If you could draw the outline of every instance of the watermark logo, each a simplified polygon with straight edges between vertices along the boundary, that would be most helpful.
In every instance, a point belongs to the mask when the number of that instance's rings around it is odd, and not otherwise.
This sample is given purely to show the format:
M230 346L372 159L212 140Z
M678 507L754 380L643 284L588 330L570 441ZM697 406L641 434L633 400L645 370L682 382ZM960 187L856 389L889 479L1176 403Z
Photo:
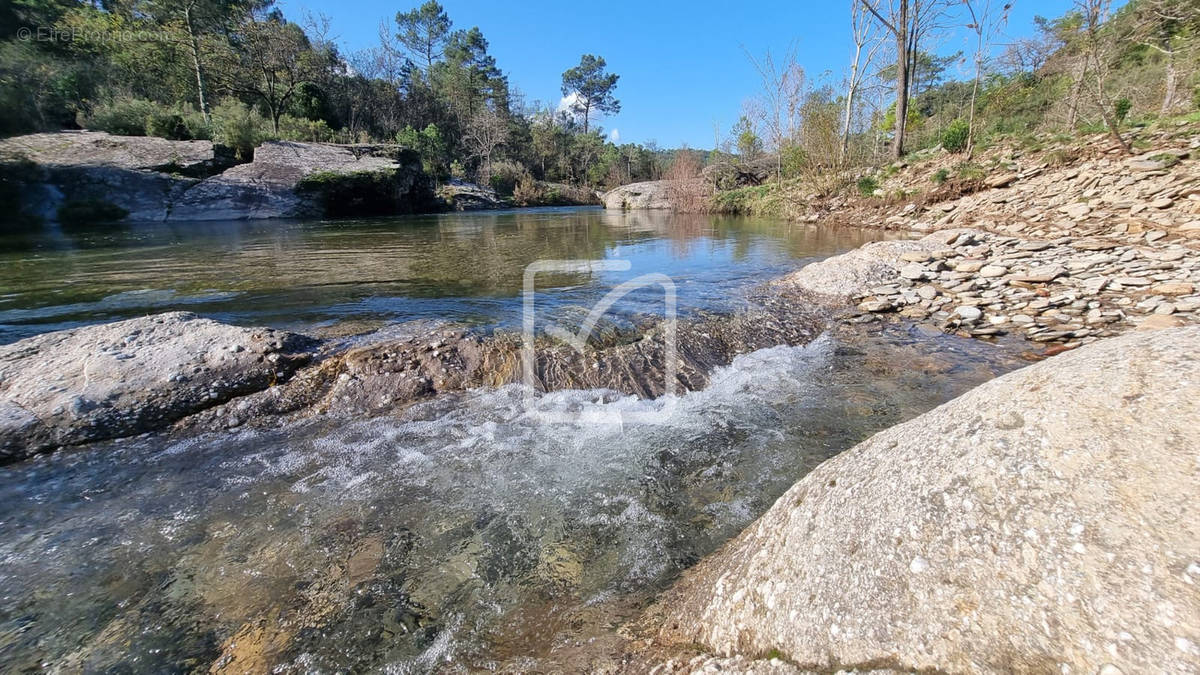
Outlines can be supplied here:
M599 321L624 297L635 291L647 288L661 289L663 300L663 320L660 327L663 341L663 394L658 400L629 408L608 404L599 404L576 410L540 410L538 406L542 381L539 375L538 342L537 279L539 275L569 273L625 272L633 268L628 260L541 260L526 266L523 282L523 302L522 360L527 409L537 410L539 417L549 423L642 424L665 424L677 403L677 290L672 278L660 273L648 273L621 283L611 290L592 307L577 330L569 330L549 320L542 322L542 334L559 341L581 354L589 354L588 342Z
M143 43L177 43L179 38L166 31L140 30L106 30L86 29L82 27L53 25L49 26L21 27L17 30L17 38L22 41L69 43L73 42L97 44L110 43L124 44Z

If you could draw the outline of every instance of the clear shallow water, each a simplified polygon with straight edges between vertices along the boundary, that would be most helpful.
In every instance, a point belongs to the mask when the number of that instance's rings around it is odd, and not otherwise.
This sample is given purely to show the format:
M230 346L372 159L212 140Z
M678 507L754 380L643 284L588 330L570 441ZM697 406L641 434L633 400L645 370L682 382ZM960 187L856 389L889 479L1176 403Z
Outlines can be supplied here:
M651 272L667 274L677 283L680 309L727 309L738 288L788 272L804 261L829 256L879 237L879 233L790 224L777 221L654 213L612 213L597 209L539 209L352 221L202 223L124 226L113 229L72 231L49 229L32 233L0 235L0 343L42 332L170 310L186 310L237 324L338 332L369 330L393 322L434 319L493 325L519 323L523 274L527 264L544 259L629 260L629 272L542 276L537 284L547 311L556 305L590 304L620 281ZM624 309L633 311L640 295L627 299Z
M473 392L426 403L401 415L333 427L315 423L277 432L242 431L183 439L153 436L44 457L0 471L0 660L12 671L46 662L67 669L161 672L279 666L286 672L457 672L505 664L523 669L567 646L606 634L678 573L740 530L813 466L878 430L907 419L1017 364L1003 348L950 337L919 340L898 326L883 336L822 338L807 347L773 348L740 357L714 377L710 388L681 396L666 425L633 427L544 424L540 412L585 409L644 409L662 405L598 392L568 391L545 395L528 411L517 388Z
M681 571L734 535L816 464L881 429L910 418L1020 363L1006 348L944 336L918 338L900 325L881 334L826 336L806 347L769 349L740 357L704 390L682 395L662 426L546 424L547 413L574 411L599 420L664 405L595 391L563 391L540 396L531 410L517 387L442 397L399 414L338 425L315 422L270 432L244 430L192 437L157 435L99 444L0 468L0 671L119 672L457 672L491 668L585 670L592 650L615 640L616 628ZM589 305L621 281L651 271L673 277L683 311L734 308L747 287L868 240L873 235L764 221L576 210L546 210L332 223L189 225L3 238L0 260L0 341L72 325L182 308L234 322L347 334L413 318L445 319L499 326L519 323L523 268L539 258L626 259L630 271L551 276L539 282L541 306L562 311ZM662 299L636 293L620 302L618 312L637 313Z

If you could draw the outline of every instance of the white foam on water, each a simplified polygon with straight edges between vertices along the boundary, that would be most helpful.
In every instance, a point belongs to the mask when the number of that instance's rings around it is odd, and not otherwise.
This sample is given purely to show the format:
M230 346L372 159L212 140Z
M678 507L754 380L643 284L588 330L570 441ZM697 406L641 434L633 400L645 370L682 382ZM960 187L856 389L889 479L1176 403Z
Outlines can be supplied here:
M433 612L469 612L477 624L502 613L545 580L518 559L538 559L557 550L578 558L580 578L567 580L590 598L656 583L680 568L698 528L716 540L725 538L753 519L756 476L776 472L776 454L794 451L781 427L794 406L817 394L814 373L829 366L836 343L824 336L805 347L773 347L742 356L711 374L709 387L668 401L640 399L604 390L557 391L536 397L531 407L520 386L475 391L419 405L404 418L377 418L305 434L291 431L285 444L229 461L239 487L250 470L261 480L289 480L293 492L321 508L357 503L381 504L418 537L413 574L408 583L417 588L447 585L445 568L465 563L473 571L468 579L454 582L438 595L459 598ZM447 626L419 660L394 662L395 672L419 671L449 654L451 630ZM664 423L652 425L595 424L587 421L649 412L665 414ZM545 424L546 413L580 412L576 422ZM706 485L726 486L738 481L737 490L707 490ZM680 523L681 515L709 523L703 526ZM461 531L458 539L440 533Z

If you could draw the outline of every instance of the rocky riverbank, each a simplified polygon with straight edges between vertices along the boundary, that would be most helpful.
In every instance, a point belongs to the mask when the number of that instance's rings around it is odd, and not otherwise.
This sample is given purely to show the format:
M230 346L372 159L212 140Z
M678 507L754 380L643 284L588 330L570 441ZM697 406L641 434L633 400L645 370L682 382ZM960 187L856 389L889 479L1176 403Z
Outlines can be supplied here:
M891 315L931 324L943 330L975 338L1017 333L1036 343L1058 343L1069 349L1134 328L1166 328L1200 322L1200 251L1177 242L1160 246L1125 244L1111 238L1066 236L1048 240L999 235L975 229L943 230L915 241L875 242L853 252L810 265L777 282L781 286L792 287L829 297L833 301L846 301L854 308L843 316L853 322L867 322Z

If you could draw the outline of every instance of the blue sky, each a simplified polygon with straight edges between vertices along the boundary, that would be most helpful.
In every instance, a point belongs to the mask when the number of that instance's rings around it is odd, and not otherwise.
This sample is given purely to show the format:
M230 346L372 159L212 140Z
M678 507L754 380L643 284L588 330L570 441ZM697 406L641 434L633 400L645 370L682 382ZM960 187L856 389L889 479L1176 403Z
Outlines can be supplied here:
M504 2L494 0L442 0L457 29L480 26L499 65L530 102L559 103L562 71L578 63L580 54L592 53L605 57L611 71L621 76L616 93L622 104L621 114L600 121L606 130L618 129L622 142L657 141L661 147L713 147L715 123L724 133L737 121L744 100L755 94L760 81L744 50L760 57L767 49L780 55L793 46L811 80L828 71L835 82L842 78L851 57L849 18L850 0L807 2L792 0L735 3L704 0L644 0L640 2L579 3L543 0ZM325 15L332 21L331 33L348 53L375 44L381 19L393 24L394 13L421 4L416 0L402 2L375 0L279 0L287 17L301 22L306 11ZM1070 0L1015 0L1006 34L1010 38L1032 34L1034 15L1059 16L1071 8ZM961 30L940 42L938 52L969 51L969 37Z

